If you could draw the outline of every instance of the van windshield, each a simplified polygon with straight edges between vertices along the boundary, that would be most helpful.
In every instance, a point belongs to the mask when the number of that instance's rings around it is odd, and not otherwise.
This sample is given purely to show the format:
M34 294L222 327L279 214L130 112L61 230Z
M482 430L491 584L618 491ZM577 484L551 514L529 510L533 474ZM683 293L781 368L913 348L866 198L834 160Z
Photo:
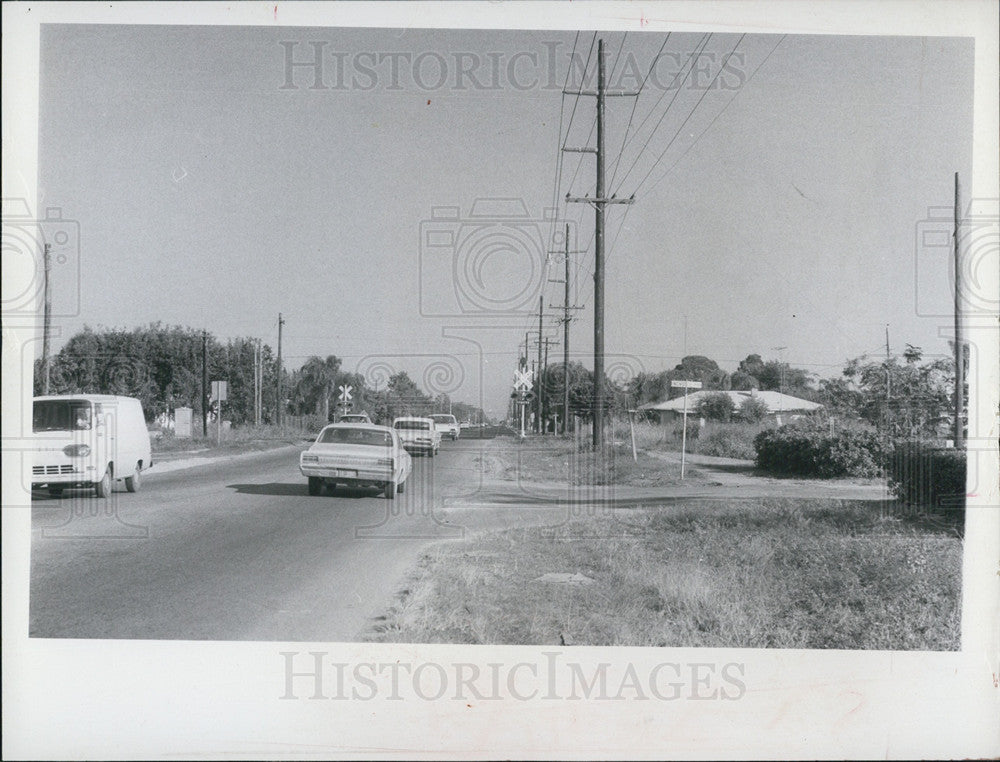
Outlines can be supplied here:
M48 400L33 402L33 432L87 430L92 428L94 423L92 406L90 402L85 400Z

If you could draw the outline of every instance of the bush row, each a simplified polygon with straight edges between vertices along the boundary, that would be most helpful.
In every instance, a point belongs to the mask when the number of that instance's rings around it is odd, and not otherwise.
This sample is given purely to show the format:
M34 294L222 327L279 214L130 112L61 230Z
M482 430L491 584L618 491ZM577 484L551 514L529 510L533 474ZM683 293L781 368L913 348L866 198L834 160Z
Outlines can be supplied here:
M959 508L963 506L966 489L966 454L964 450L944 449L926 442L898 442L885 459L886 472L891 489L904 502L936 509Z
M898 498L907 503L935 509L961 508L964 504L967 466L965 451L942 447L933 443L909 440L886 443L874 430L844 429L834 434L812 427L793 424L763 431L754 438L757 467L773 473L824 478L841 476L876 477L885 474L890 487Z
M875 477L881 475L883 456L883 442L874 431L855 429L845 429L833 434L792 425L762 431L754 439L757 467L773 473L825 478L842 476Z

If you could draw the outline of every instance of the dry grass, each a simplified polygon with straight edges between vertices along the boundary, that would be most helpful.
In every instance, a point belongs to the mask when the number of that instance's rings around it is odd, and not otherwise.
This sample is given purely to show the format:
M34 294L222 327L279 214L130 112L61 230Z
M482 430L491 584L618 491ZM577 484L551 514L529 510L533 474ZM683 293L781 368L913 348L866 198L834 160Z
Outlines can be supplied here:
M280 426L270 425L237 427L222 432L221 443L219 443L214 425L210 421L207 438L201 435L201 426L200 421L195 424L192 438L177 438L170 431L165 431L157 438L154 433L152 440L153 453L187 452L204 450L225 451L244 451L268 448L280 443L297 444L306 439L313 439L319 433L296 426Z
M680 484L679 470L640 450L637 460L633 460L630 444L626 441L614 443L605 450L604 457L600 462L586 441L550 437L529 439L522 443L509 439L495 439L485 453L477 458L485 473L504 480L538 482L559 482L577 485L598 485L613 484L637 486L659 486ZM700 472L689 467L686 472L687 483L700 478Z
M958 649L961 542L957 528L936 528L885 515L876 504L769 499L738 502L714 501L627 511L548 528L528 528L492 533L460 543L442 544L425 555L407 591L369 637L378 641L463 643L940 650ZM552 584L536 580L548 572L580 573L594 580L590 585Z

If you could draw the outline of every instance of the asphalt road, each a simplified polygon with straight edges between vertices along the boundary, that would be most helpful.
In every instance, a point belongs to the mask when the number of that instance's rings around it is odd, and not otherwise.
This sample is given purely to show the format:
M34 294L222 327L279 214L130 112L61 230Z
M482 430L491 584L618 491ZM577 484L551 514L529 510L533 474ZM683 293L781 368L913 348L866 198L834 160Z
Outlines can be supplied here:
M391 605L428 544L466 536L469 532L541 524L551 526L598 511L689 502L692 498L737 499L762 496L880 500L880 486L763 479L746 472L746 465L698 463L704 478L662 487L568 487L563 483L523 483L484 476L478 457L489 442L467 438L444 443L436 458L416 457L404 493L389 501L376 490L345 490L310 498L297 466L300 447L291 446L173 471L150 469L139 494L119 490L103 501L91 491L67 491L58 499L41 492L33 495L30 609L31 637L219 640L349 641L359 639Z
M479 441L445 442L436 458L414 457L414 469L404 492L391 502L373 490L344 490L311 498L297 466L299 448L294 447L159 475L151 468L138 494L117 491L105 502L94 497L92 491L66 492L59 500L37 492L32 503L30 635L36 637L167 639L341 641L356 639L389 604L427 543L461 536L461 530L447 521L445 502L477 488Z

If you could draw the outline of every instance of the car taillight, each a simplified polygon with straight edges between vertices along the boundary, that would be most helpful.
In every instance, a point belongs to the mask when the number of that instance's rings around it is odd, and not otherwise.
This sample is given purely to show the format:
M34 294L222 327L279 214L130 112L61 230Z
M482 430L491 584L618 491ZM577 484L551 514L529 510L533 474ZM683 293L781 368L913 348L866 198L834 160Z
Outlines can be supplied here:
M63 449L64 454L70 457L85 457L89 455L91 451L90 445L85 444L74 444L65 446Z
M303 454L300 460L304 463L319 463L319 458L317 455Z
M389 458L382 458L378 459L377 464L381 466L386 466L390 468L394 468L394 461L391 457Z

